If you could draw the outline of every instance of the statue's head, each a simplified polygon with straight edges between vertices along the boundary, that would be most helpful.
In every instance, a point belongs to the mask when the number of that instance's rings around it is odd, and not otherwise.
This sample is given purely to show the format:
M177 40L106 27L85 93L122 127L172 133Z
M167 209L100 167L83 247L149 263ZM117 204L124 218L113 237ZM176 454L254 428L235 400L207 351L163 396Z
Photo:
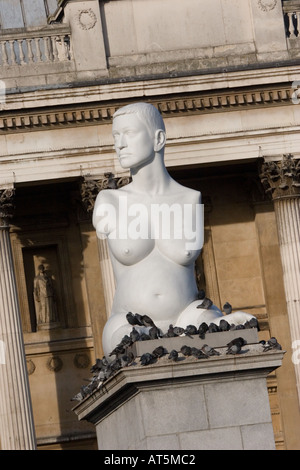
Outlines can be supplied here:
M150 135L154 137L156 130L161 130L165 133L165 127L163 119L160 113L155 106L152 105L152 104L140 102L142 103L135 103L127 105L119 109L114 113L113 118L114 120L118 116L122 115L135 114L140 120L147 128Z
M116 152L123 168L137 168L146 164L150 163L157 153L163 156L165 141L165 126L161 115L157 109L152 105L147 103L135 103L123 107L116 111L113 116L113 134Z

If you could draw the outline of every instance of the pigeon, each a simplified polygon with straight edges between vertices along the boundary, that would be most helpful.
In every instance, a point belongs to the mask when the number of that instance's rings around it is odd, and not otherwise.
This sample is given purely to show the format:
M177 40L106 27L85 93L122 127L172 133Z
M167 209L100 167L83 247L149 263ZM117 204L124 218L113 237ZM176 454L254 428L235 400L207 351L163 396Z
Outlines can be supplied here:
M152 355L158 358L159 358L166 354L167 353L166 349L162 346L159 346L152 351Z
M99 372L103 366L103 361L101 359L97 358L95 364L91 367L90 372L95 373L95 372Z
M124 346L126 348L132 345L132 340L130 336L126 335L124 335L120 343L120 345Z
M126 316L126 318L129 324L133 326L137 325L137 321L135 316L132 312L128 312Z
M228 331L230 329L230 325L225 319L221 319L219 323L219 330L222 331Z
M71 401L82 401L84 397L82 393L80 392L78 393L73 397L72 396Z
M232 311L232 307L230 303L228 302L226 302L223 306L223 311L226 315L231 313Z
M91 392L92 391L90 386L88 385L84 386L81 386L80 392L83 397L84 398L90 394Z
M180 350L181 352L184 356L188 356L192 355L192 348L186 345L183 345Z
M204 344L201 349L204 354L208 356L220 355L220 352L215 350L214 348L206 344Z
M210 323L208 327L208 333L212 333L219 332L220 330L218 326L219 325L213 324L215 323Z
M184 328L175 326L173 329L175 336L182 336L180 335L184 334L185 330Z
M130 331L130 336L132 343L137 342L135 341L139 341L140 337L140 334L133 326L131 333Z
M271 350L280 350L282 349L281 345L280 345L275 337L271 337L263 346L263 351L265 352Z
M244 323L244 325L246 329L257 328L259 332L259 327L257 318L254 317Z
M172 324L170 324L168 329L167 333L165 333L164 337L175 337L176 335L174 331L174 328Z
M144 326L142 318L142 315L141 315L137 313L134 316L136 323L136 325L140 326Z
M141 321L143 325L143 326L148 327L154 327L155 325L153 321L149 316L145 315L144 315L142 316L141 317Z
M150 334L142 333L141 334L139 340L142 341L146 341L151 339L149 335Z
M210 308L213 304L212 300L206 297L205 297L202 302L202 303L197 306L197 308L206 309L210 309Z
M174 361L177 361L178 359L178 353L174 348L172 351L171 349L170 355L169 353L168 359L170 359Z
M189 325L185 328L184 332L186 336L191 337L193 336L191 335L195 335L198 334L198 330L196 326L194 325Z
M117 356L121 354L124 354L125 352L125 346L120 343L109 353L109 357L113 356L113 355Z
M200 349L193 347L192 346L191 351L193 356L198 359L205 359L203 358L207 359L208 357L208 355L206 354Z
M199 327L198 332L199 332L199 336L202 340L203 339L205 338L205 334L206 334L208 330L208 326L204 321Z
M144 353L141 357L140 362L142 366L145 366L154 363L156 361L156 357L153 354L149 353Z
M227 344L227 349L226 354L236 354L240 353L242 346L244 346L246 344L246 340L244 338L240 337L234 339Z
M130 347L131 346L133 342L130 336L126 335L122 338L122 339L120 343L118 344L117 345L109 355L110 357L113 355L117 356L126 352L126 348Z
M114 372L118 371L121 367L121 363L120 358L116 357L118 358L116 358L111 362L109 366L112 372Z
M152 326L149 330L148 334L149 334L150 339L159 339L157 338L161 337L161 333L159 329L159 328L154 325L155 326Z
M132 352L125 354L120 357L120 363L121 367L126 367L130 365L133 361L134 360L134 356Z

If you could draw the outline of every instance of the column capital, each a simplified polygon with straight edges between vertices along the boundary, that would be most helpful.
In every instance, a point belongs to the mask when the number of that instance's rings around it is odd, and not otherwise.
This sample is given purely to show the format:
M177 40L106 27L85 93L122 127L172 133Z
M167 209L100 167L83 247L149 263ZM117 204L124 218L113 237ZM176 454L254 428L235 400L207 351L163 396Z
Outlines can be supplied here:
M300 197L300 159L295 157L291 154L285 154L279 157L265 157L261 159L259 167L259 177L266 193L268 195L274 200L284 198L291 198Z
M87 176L83 176L80 185L80 190L82 201L86 209L89 213L93 211L95 200L99 192L106 189L117 189L130 183L132 177L128 176L115 177L113 173L108 172L96 179L92 177Z
M0 188L0 228L3 228L8 227L10 219L13 217L14 209L14 203L15 189L13 186L9 186L11 187Z

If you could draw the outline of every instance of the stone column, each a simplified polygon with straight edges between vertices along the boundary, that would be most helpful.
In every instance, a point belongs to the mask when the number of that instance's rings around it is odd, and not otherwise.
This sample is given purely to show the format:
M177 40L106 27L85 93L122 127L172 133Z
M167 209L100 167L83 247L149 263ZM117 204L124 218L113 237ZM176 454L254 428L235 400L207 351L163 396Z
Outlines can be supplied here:
M116 177L111 173L106 173L98 179L93 179L90 177L83 177L81 184L81 194L82 200L87 211L92 216L95 200L99 192L106 189L117 189L129 183L130 181L130 176ZM115 291L115 281L112 266L110 259L108 244L106 239L98 239L99 256L104 290L104 295L107 319L110 314Z
M298 344L300 337L300 160L295 158L291 154L278 157L265 157L260 169L260 177L265 190L273 199L277 225L281 258L283 269L283 276L292 343L292 347ZM300 403L300 364L294 363L299 401Z
M12 200L14 193L13 189L0 190L0 338L3 349L2 360L0 366L0 437L2 450L34 450L36 446L35 434L31 401L22 330L14 270L9 231L9 220L12 215Z

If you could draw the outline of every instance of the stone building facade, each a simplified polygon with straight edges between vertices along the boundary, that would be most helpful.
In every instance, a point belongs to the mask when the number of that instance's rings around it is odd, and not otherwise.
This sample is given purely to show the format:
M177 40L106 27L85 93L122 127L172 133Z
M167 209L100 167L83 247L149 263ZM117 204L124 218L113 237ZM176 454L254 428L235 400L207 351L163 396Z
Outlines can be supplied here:
M162 113L167 129L166 165L171 175L182 184L201 191L205 207L205 246L197 265L198 283L219 308L228 300L235 310L243 310L258 316L261 340L274 335L287 352L281 368L268 378L269 396L277 449L300 449L300 401L300 321L299 156L300 94L300 0L258 0L92 0L0 0L0 289L1 391L0 418L1 444L3 448L33 448L36 441L38 449L96 449L95 433L92 426L77 421L70 399L90 375L89 370L95 358L102 356L101 333L109 312L114 290L114 281L105 243L98 241L91 223L91 211L97 191L125 184L130 176L119 165L114 152L111 134L111 117L116 109L131 102L144 101L154 104ZM40 322L34 295L34 280L42 264L53 286L55 314Z

